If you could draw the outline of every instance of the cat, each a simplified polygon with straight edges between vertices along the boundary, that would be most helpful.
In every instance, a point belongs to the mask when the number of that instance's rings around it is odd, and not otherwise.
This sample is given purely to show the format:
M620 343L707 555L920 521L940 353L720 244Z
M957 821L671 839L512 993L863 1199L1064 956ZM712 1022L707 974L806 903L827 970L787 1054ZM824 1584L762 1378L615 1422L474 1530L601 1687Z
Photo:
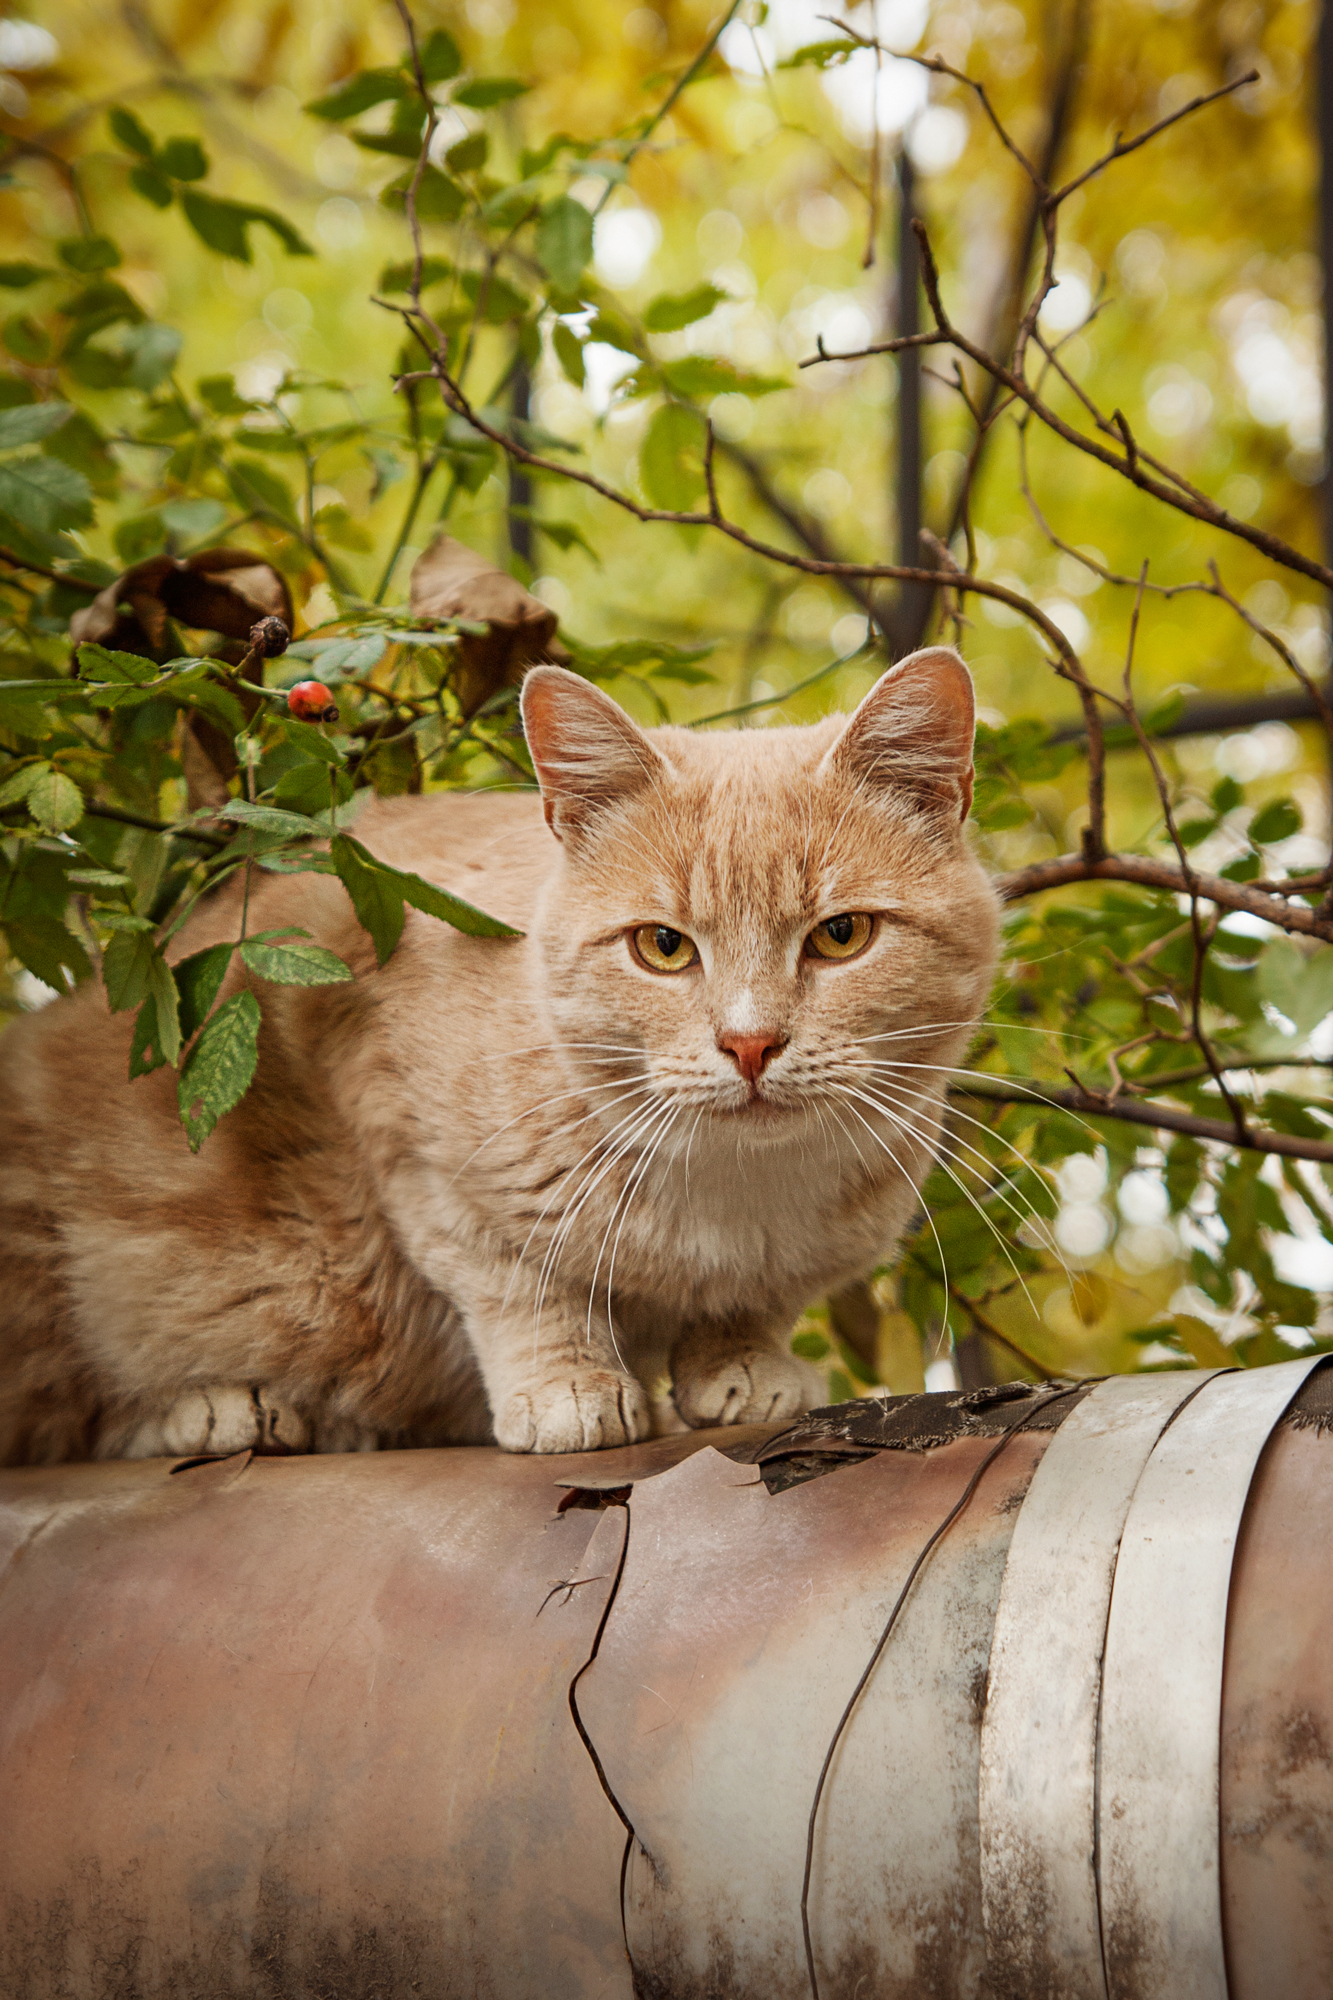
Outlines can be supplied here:
M254 874L249 930L299 925L348 961L355 980L317 988L257 986L264 1012L256 1083L194 1156L178 1122L173 1070L126 1081L132 1015L111 1015L95 982L14 1023L0 1041L0 1462L493 1441L511 1451L566 1452L627 1443L649 1434L651 1385L669 1370L675 1409L689 1427L788 1419L808 1407L822 1382L787 1346L799 1310L884 1261L911 1215L939 1142L949 1066L959 1063L985 1002L997 960L997 898L964 832L972 784L973 684L957 653L937 646L885 672L853 713L806 726L722 731L638 727L603 691L558 666L529 672L521 707L541 794L447 793L371 802L356 829L373 853L449 887L525 931L520 941L474 939L410 908L400 946L381 969L336 876ZM172 956L239 936L242 889L236 880L198 908ZM235 957L223 997L250 977Z

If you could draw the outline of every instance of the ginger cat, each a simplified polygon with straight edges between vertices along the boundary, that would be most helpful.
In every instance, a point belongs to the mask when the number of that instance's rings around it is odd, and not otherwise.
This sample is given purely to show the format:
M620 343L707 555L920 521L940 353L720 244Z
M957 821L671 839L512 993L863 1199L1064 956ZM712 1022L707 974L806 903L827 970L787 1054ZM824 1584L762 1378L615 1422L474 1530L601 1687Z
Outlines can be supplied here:
M566 1451L616 1445L648 1434L648 1384L669 1368L676 1410L690 1426L789 1418L808 1405L819 1379L786 1350L798 1310L884 1260L913 1210L938 1142L947 1068L960 1060L989 990L997 954L997 899L966 841L973 729L972 682L953 651L917 652L882 677L850 719L749 731L641 730L595 686L553 666L529 673L522 712L543 795L445 794L372 803L357 830L374 853L453 889L527 932L519 942L472 939L410 909L400 947L381 970L336 877L255 875L249 928L299 924L350 963L355 981L321 988L263 987L259 1066L252 1090L194 1157L178 1123L172 1070L126 1081L132 1016L111 1016L95 983L17 1022L0 1040L0 1462L493 1440L509 1450ZM192 919L174 955L239 935L240 886L233 882ZM248 976L236 958L223 997Z

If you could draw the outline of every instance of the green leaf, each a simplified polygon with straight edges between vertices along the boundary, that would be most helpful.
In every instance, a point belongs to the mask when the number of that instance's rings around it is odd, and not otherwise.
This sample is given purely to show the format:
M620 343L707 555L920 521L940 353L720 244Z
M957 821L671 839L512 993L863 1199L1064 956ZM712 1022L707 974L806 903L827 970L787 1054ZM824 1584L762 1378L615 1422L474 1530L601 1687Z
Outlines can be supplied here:
M411 288L415 266L413 259L386 265L380 273L377 289L383 293L408 292ZM443 257L431 256L422 259L421 285L423 289L438 283L450 276L455 268L451 261Z
M82 274L90 274L117 267L122 261L120 249L111 238L100 235L89 235L65 239L58 244L58 255L68 268Z
M91 966L85 950L57 917L32 914L5 920L3 927L9 949L33 975L60 993L67 989L66 972L76 981L90 976Z
M856 54L863 45L844 37L807 44L799 48L790 56L777 64L778 69L792 69L809 66L824 68L840 66Z
M211 1011L226 974L234 948L233 944L221 943L196 952L178 963L173 970L179 998L179 1022L182 1039L187 1042L197 1033Z
M190 225L205 244L221 255L248 264L252 260L247 231L251 224L260 224L272 231L292 255L314 255L312 248L280 214L266 207L222 199L188 187L181 193L181 205Z
M140 1005L136 1015L130 1050L128 1074L131 1081L164 1066L167 1060L162 1050L157 1021L156 999L150 994Z
M245 415L254 407L253 403L237 394L233 377L225 374L200 379L196 385L198 394L214 414L225 417Z
M676 512L691 510L707 490L703 465L705 433L700 415L677 404L666 403L655 412L640 449L639 470L644 490L653 506Z
M298 943L270 943L248 939L240 945L240 953L245 963L257 977L276 983L311 986L350 981L355 976L344 961L332 952L312 944Z
M197 139L190 137L174 137L165 141L158 154L156 163L163 173L175 180L189 182L204 178L209 170L208 157Z
M44 532L88 525L93 518L92 489L86 477L57 459L36 455L0 464L0 512L9 515L26 528Z
M493 272L485 275L475 272L468 272L462 275L461 284L464 294L486 323L503 324L523 316L530 308L530 300Z
M0 787L0 810L25 800L32 788L44 774L50 771L51 767L45 760L27 765L12 773Z
M49 358L51 347L50 338L42 327L27 314L15 314L6 319L3 326L3 341L8 352L20 361L40 366Z
M16 261L0 262L0 288L22 290L57 273L27 261Z
M364 150L414 160L419 157L421 150L421 134L399 131L382 134L357 132L351 135L354 144Z
M175 197L175 192L170 181L153 166L140 166L132 169L129 175L129 181L133 190L155 207L162 209L170 207Z
M476 171L485 166L489 151L489 137L484 131L479 130L468 134L448 149L445 156L446 164L452 173L463 173Z
M108 115L108 122L113 136L122 147L147 161L152 161L155 151L155 143L151 135L133 111L119 106L111 109Z
M552 337L553 350L567 379L575 386L581 389L584 385L586 376L585 359L582 344L569 326L562 322L557 322Z
M35 781L29 786L26 797L27 806L34 819L51 833L67 832L82 818L84 810L83 796L77 784L64 774L48 767L40 771Z
M78 647L76 655L77 669L80 677L88 681L140 685L154 679L158 671L154 662L135 654L105 648L95 642L86 642Z
M461 58L457 45L445 29L437 28L429 36L418 52L422 75L428 84L443 82L457 75L461 67Z
M677 331L706 317L728 298L728 294L712 284L703 284L684 294L674 295L662 294L650 302L643 314L644 325L649 331L659 333Z
M182 1071L178 1087L180 1118L192 1151L197 1152L220 1118L240 1103L255 1074L261 1013L254 993L245 990L223 1004L202 1029Z
M136 923L134 928L116 928L103 953L102 974L110 1010L116 1012L138 1007L153 987L153 959L156 953L150 929ZM110 920L114 913L106 913L106 920Z
M232 800L217 810L216 816L257 830L291 837L307 839L311 837L312 829L307 818L271 807L252 804L246 801Z
M588 209L570 196L561 196L547 205L536 224L535 249L538 260L550 280L562 291L575 290L592 255L593 243L593 218Z
M179 1057L182 1041L179 1017L179 997L172 971L160 950L154 947L148 976L149 998L154 1004L159 1053L166 1062L174 1065Z
M355 117L385 101L402 99L413 93L413 86L409 79L398 70L380 69L364 71L350 78L330 93L305 105L304 109L311 115L332 122L339 122Z
M124 351L129 363L127 376L128 386L149 392L170 376L183 344L183 337L177 329L151 321L134 328L124 339Z
M524 934L413 873L396 869L374 858L359 841L340 833L330 843L333 862L362 924L375 942L378 962L383 965L398 943L404 922L404 901L470 935L490 937L518 937Z
M62 426L73 413L70 405L59 401L21 405L0 412L0 451L6 451L30 444L50 435Z
M285 481L262 461L252 458L240 458L225 469L228 483L237 501L249 512L258 506L272 513L286 526L294 529L297 525L293 498Z
M487 109L528 93L533 86L517 79L496 77L475 79L454 92L452 102L476 109Z
M817 1362L827 1357L832 1350L830 1341L821 1333L812 1331L793 1335L791 1342L791 1351L800 1357L813 1362Z
M353 789L352 782L345 772L332 770L330 764L312 762L301 764L283 774L274 789L274 802L279 807L298 814L313 814L323 812L329 808L332 794L340 805L351 799Z
M1261 845L1277 842L1287 838L1299 831L1303 823L1301 811L1292 800L1283 798L1269 802L1256 813L1248 829L1251 840Z
M379 965L385 964L400 940L405 918L403 893L392 880L392 872L375 863L361 844L344 835L336 835L331 842L330 855L337 873L352 902L358 920L373 940Z
M750 397L762 396L789 387L781 378L759 376L738 371L731 363L713 357L694 355L661 364L661 376L677 394L695 399L722 393L740 393Z

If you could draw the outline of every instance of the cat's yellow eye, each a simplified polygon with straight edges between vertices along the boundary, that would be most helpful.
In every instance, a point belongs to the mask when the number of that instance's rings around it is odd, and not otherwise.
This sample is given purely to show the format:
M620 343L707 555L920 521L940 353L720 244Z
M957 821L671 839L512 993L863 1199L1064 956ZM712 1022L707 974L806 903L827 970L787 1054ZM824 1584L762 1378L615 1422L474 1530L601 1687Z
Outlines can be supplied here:
M864 913L847 913L835 916L816 926L806 940L806 954L828 960L845 960L857 956L869 942L874 927L872 917Z
M647 968L659 973L676 973L685 971L697 961L698 953L693 941L687 936L668 926L648 924L637 927L632 934L632 946L637 957Z

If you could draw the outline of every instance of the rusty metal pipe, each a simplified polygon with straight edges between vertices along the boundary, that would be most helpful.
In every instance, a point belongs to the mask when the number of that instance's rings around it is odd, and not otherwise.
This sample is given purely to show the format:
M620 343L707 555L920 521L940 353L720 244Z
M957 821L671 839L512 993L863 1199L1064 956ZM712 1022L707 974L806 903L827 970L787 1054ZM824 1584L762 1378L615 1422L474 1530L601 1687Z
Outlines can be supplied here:
M466 1449L359 1456L85 1465L0 1473L0 1995L25 2000L749 2000L972 2000L979 1994L1037 2000L1326 2000L1333 1986L1333 1582L1333 1450L1320 1414L1290 1416L1324 1380L1304 1362L1252 1373L1116 1379L1093 1389L851 1406L792 1429L715 1432L565 1460Z

